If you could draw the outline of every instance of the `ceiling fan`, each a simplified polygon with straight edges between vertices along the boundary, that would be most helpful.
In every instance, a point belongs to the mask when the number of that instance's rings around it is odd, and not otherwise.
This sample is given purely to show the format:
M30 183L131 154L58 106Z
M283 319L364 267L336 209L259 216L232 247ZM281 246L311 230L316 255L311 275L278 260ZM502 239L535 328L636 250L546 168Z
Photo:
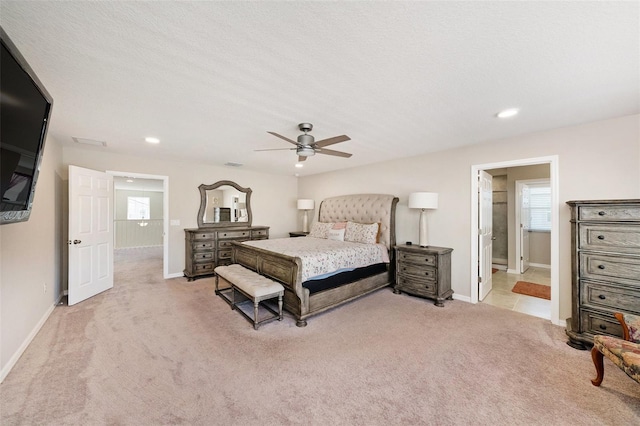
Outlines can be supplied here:
M316 142L313 136L307 133L312 130L313 126L311 123L299 123L298 128L305 133L298 136L296 141L293 140L274 132L267 132L290 143L297 146L293 148L259 149L254 151L294 150L296 150L300 162L305 161L308 156L312 156L317 153L348 158L352 156L352 154L335 150L327 149L324 147L334 144L350 140L350 136L342 135L321 140Z

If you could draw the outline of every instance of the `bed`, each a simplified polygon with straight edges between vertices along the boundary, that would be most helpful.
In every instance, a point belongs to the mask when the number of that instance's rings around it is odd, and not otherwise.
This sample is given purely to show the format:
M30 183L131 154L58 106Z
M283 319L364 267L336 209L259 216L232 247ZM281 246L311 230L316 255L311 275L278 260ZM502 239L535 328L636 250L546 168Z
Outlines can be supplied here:
M382 194L358 194L327 198L320 204L317 223L337 223L352 222L360 224L379 224L378 241L385 251L387 262L375 262L367 267L349 268L341 273L327 277L323 283L312 283L307 279L318 271L309 272L309 268L303 265L302 254L296 255L295 246L307 246L308 241L295 242L312 237L265 240L271 242L262 246L253 242L233 243L232 261L281 283L285 287L284 308L296 317L296 326L303 327L307 325L307 318L389 285L393 280L393 247L395 243L395 210L399 198L392 195ZM281 246L284 242L277 240L285 240L295 247L277 251L269 248L272 243ZM343 279L337 285L336 279Z

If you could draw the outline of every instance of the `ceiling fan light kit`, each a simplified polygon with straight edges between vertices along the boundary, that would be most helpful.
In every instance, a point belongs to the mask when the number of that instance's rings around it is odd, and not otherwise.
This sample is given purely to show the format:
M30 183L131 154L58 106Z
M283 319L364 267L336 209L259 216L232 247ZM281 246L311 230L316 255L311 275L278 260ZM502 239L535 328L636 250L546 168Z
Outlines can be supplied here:
M337 136L321 140L316 142L313 136L307 133L313 129L312 123L299 123L298 128L305 133L298 136L296 141L274 132L267 132L296 146L296 148L286 148L264 149L254 150L257 151L287 150L295 150L298 157L299 162L305 161L307 157L316 155L316 153L347 158L351 157L352 154L344 152L327 149L323 147L350 140L349 136L343 135Z

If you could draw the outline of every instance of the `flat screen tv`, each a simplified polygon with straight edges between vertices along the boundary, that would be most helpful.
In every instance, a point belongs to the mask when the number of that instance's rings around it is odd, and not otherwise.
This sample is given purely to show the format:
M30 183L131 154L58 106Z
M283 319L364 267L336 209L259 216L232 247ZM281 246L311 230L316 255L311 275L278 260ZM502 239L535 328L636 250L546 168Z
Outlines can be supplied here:
M0 178L0 224L25 221L29 219L33 201L53 100L24 58L0 26L1 49L0 54Z

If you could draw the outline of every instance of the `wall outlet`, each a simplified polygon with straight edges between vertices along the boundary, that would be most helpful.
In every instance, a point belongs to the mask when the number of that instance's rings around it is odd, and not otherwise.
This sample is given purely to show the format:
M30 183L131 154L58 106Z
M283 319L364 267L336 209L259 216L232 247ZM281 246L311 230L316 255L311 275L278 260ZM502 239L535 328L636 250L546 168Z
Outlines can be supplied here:
M44 293L48 292L47 291L47 285L48 284L44 283Z
M180 226L180 220L170 220L170 225L173 226Z

